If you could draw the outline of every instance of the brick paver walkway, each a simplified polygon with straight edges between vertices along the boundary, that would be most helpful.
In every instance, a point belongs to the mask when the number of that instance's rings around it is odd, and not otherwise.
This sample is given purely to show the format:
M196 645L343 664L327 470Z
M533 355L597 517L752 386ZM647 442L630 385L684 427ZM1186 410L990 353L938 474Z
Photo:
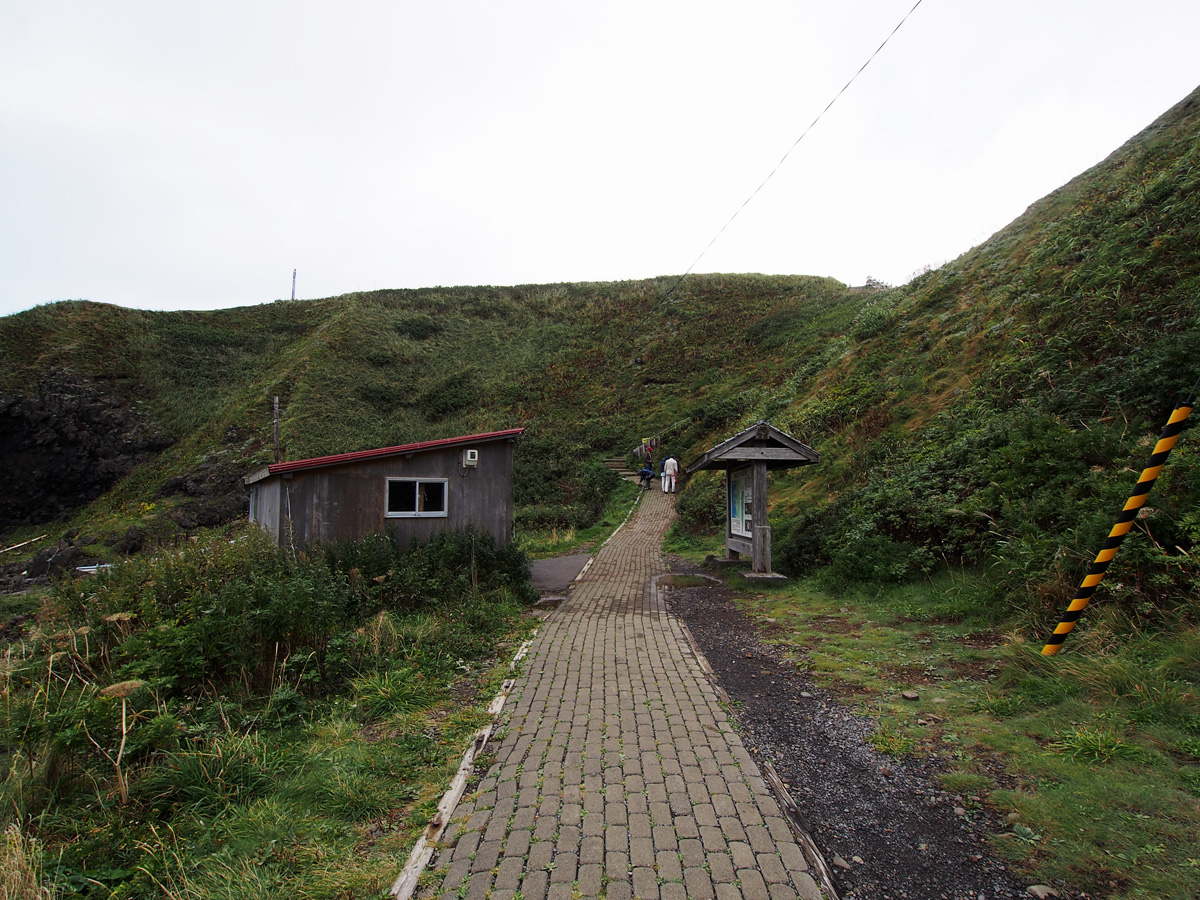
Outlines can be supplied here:
M653 576L666 571L658 545L674 513L674 497L655 489L645 493L635 515L603 548L565 603L544 622L509 702L493 761L476 790L461 802L445 835L452 844L439 852L437 878L418 895L475 900L572 900L578 898L692 900L815 900L822 896L774 798L722 709L678 621L668 613L653 587Z

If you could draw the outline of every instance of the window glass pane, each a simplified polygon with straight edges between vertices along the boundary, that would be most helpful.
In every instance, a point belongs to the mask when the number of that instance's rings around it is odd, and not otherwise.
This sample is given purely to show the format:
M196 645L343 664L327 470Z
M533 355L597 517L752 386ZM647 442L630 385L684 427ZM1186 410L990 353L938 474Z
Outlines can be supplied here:
M417 483L413 481L388 481L387 513L415 513L417 509Z
M425 482L420 484L421 490L421 508L424 513L439 513L445 511L445 482Z

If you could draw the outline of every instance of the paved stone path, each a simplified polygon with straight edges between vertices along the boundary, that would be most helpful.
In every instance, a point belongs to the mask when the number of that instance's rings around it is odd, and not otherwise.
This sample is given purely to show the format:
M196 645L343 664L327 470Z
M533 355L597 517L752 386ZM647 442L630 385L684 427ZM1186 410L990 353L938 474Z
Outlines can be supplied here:
M631 520L602 548L565 603L548 617L534 642L509 701L490 766L474 792L461 802L445 835L453 845L441 848L435 879L425 879L417 896L491 900L572 900L576 898L663 900L816 900L822 895L769 789L726 716L689 643L681 622L668 613L653 584L653 576L665 572L659 542L674 513L674 497L655 488L645 493Z

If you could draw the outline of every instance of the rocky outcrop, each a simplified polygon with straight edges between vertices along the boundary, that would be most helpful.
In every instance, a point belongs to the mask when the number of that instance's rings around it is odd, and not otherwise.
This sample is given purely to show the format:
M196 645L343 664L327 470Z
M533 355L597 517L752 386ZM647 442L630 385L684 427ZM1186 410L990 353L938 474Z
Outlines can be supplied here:
M242 478L245 467L221 459L221 454L216 454L206 459L192 471L169 478L162 486L158 494L160 498L175 497L178 505L171 513L172 520L183 530L222 525L247 515L248 497Z
M127 398L67 369L52 369L43 376L34 392L24 395L0 394L0 528L62 520L79 507L94 500L139 465L169 446L173 441L147 420Z
M77 566L94 565L97 561L93 551L98 540L95 536L79 537L75 531L69 531L59 540L49 545L35 544L38 548L30 558L5 562L0 568L0 593L18 592L36 584L43 584L66 575L75 575ZM0 645L4 640L5 628L0 626Z

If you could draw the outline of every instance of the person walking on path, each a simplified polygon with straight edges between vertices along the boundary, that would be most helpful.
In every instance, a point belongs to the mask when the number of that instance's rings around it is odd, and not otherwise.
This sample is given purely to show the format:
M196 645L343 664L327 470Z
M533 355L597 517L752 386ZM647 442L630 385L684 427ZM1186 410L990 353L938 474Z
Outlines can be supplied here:
M725 712L681 621L668 611L654 578L667 570L660 542L674 515L674 503L659 492L642 493L632 517L601 548L560 607L548 616L533 642L499 723L492 761L451 817L435 871L419 887L417 897L460 897L466 900L567 900L582 898L662 900L818 900L822 895L788 823Z
M662 489L664 493L674 493L676 489L676 477L678 473L679 463L673 455L668 455L664 463L662 479Z

